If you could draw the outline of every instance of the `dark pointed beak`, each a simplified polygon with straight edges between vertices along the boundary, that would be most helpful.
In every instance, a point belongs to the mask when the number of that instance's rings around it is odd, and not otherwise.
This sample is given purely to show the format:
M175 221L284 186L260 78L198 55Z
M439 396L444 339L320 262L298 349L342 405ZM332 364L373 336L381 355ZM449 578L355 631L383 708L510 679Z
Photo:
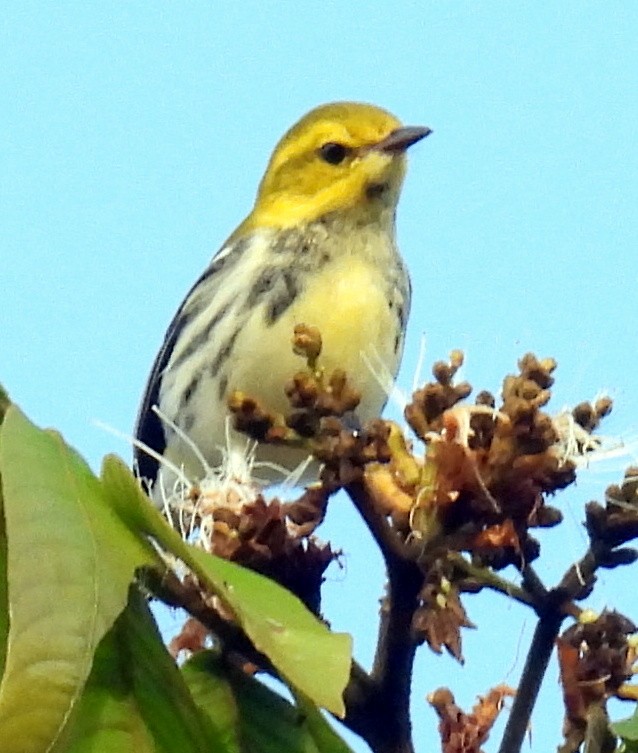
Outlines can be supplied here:
M412 126L405 126L392 131L387 137L370 147L375 150L390 153L400 153L406 151L409 147L431 134L433 130L428 127Z

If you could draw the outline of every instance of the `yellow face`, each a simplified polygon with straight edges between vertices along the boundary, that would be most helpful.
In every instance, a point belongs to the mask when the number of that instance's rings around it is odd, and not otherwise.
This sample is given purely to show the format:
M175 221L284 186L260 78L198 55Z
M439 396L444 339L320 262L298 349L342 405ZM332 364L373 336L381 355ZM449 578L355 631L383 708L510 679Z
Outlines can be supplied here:
M314 220L328 213L362 206L395 209L406 168L405 150L411 144L428 134L429 129L403 129L400 122L390 113L371 105L344 102L325 105L312 110L286 133L275 149L261 184L251 219L257 224L282 227Z

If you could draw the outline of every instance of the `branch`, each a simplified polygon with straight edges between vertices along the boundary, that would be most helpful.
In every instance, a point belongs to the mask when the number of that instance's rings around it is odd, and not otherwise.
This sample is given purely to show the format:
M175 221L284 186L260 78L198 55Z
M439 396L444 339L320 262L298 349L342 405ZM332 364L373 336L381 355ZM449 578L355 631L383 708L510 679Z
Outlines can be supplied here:
M499 753L519 753L526 733L528 729L531 715L564 616L557 612L550 612L538 621L522 675L499 749Z
M390 525L384 516L375 511L368 494L360 482L351 482L345 488L380 549L385 561L388 578L388 592L382 607L376 651L372 672L357 694L346 695L346 725L365 739L375 753L413 753L409 704L413 665L417 643L412 631L412 621L419 604L418 595L423 583L423 576L413 559L412 549Z
M573 601L586 598L594 586L597 570L601 567L613 567L633 563L637 556L635 550L617 548L638 535L638 523L633 510L623 511L622 516L612 507L604 509L596 503L590 503L587 507L587 527L590 539L590 545L584 555L568 569L556 587L548 591L531 566L523 567L523 586L530 596L539 618L518 689L498 753L518 753L529 725L531 714L563 620L569 615L577 617L580 609Z
M379 514L372 504L368 493L360 481L354 481L344 487L369 530L380 550L388 568L388 576L393 568L399 568L404 565L407 559L413 559L412 548L401 534L393 528L385 517Z

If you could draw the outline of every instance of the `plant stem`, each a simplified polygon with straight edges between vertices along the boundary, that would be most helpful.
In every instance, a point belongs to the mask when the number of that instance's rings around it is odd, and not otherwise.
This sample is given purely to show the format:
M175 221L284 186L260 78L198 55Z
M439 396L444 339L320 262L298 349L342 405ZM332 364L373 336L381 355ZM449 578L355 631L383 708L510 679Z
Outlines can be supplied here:
M551 609L539 617L518 688L499 749L499 753L518 753L521 748L525 735L529 727L530 717L540 689L555 643L562 622L565 616L555 609Z
M346 698L347 714L345 722L354 731L365 739L375 753L414 753L410 715L410 700L413 664L417 646L412 630L412 622L419 603L418 597L423 581L423 574L410 556L409 549L382 515L375 510L368 494L361 484L354 482L345 488L380 549L385 561L388 579L388 592L382 607L375 657L371 674L359 698Z

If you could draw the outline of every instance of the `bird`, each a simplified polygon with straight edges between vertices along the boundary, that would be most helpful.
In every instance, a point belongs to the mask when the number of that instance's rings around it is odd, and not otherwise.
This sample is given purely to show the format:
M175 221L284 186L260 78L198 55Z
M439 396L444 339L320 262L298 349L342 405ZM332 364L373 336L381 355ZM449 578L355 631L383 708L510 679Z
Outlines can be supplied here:
M238 389L272 409L285 413L288 406L283 384L303 365L290 347L293 329L300 324L319 328L322 340L321 362L326 371L342 368L362 397L355 414L362 422L379 415L389 396L366 364L366 354L373 356L394 380L400 364L411 299L411 280L396 243L396 210L406 170L406 150L432 132L427 126L405 126L390 112L370 104L344 101L322 105L310 111L287 131L275 147L259 186L253 209L222 246L188 292L169 325L150 372L136 422L134 458L136 473L157 504L181 477L195 483L229 451L245 452L246 439L229 425L228 398ZM262 467L264 483L273 482L273 468L292 472L308 453L300 449L277 446L257 446L255 468Z

